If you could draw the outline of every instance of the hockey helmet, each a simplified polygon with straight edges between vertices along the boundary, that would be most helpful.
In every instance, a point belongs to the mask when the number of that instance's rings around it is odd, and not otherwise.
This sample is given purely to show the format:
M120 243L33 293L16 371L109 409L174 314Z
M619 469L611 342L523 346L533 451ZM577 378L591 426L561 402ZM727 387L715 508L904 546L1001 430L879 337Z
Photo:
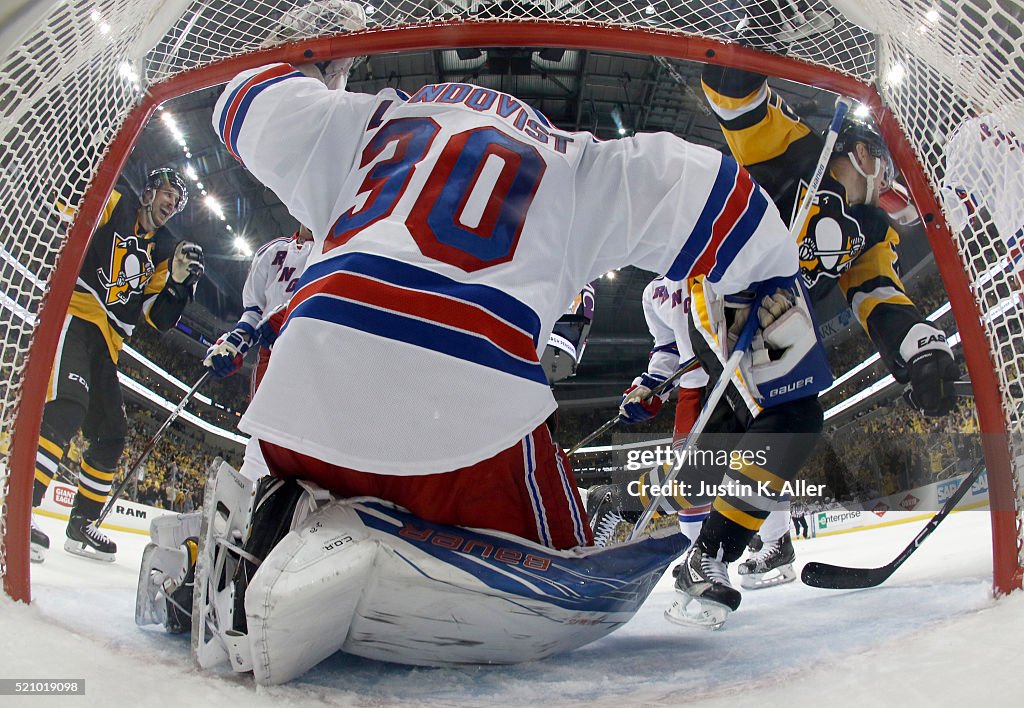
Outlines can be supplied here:
M890 153L881 134L873 124L858 117L848 114L844 119L839 131L833 150L833 154L846 155L853 152L856 143L861 142L865 144L870 155L880 160L884 184L888 185L894 182L896 170Z
M176 208L176 213L181 213L188 201L188 191L184 180L178 172L173 169L168 167L156 169L149 173L146 182L145 191L153 190L154 192L164 186L170 186L176 189L179 193L179 199Z

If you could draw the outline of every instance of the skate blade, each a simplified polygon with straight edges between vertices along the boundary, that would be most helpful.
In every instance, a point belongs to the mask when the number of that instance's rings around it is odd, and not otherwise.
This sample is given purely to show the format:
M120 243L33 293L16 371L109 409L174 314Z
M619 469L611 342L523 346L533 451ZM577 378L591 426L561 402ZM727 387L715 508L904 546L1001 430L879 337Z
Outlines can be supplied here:
M717 630L722 627L731 609L722 604L711 601L697 599L679 592L679 596L664 614L665 618L670 622L681 626L698 628L708 630Z
M774 569L770 572L778 571L776 574L766 577L767 574L751 574L742 576L740 582L741 586L745 589L752 590L763 589L789 583L796 580L796 574L791 565Z
M30 548L30 563L42 563L45 559L48 549L38 546L32 545Z
M69 553L88 559L105 562L114 562L116 559L116 553L104 553L90 547L83 543L67 539L64 544L64 550Z

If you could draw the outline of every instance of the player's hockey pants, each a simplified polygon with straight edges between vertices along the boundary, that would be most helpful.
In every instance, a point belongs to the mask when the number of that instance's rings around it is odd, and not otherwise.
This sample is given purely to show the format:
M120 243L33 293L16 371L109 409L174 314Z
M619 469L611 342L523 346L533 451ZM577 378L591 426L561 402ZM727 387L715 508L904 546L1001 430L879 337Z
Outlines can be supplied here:
M117 369L101 332L94 324L69 315L65 321L51 373L41 426L35 473L33 504L38 506L49 484L56 475L69 441L80 429L89 445L80 462L78 491L74 508L90 518L97 517L110 490L127 435L127 423L121 389L117 377Z
M557 549L593 544L593 536L566 456L553 442L547 426L543 424L519 442L489 459L454 471L436 474L399 476L368 473L331 464L264 441L260 443L268 466L274 476L306 479L342 497L370 496L393 502L426 521L448 525L490 529L506 532Z

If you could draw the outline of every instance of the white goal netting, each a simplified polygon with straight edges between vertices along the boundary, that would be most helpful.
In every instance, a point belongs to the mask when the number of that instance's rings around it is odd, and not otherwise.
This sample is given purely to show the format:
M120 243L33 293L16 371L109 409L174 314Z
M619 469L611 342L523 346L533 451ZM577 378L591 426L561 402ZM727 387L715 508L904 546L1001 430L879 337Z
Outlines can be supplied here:
M946 242L947 250L935 250L967 350L976 358L971 370L991 461L1003 466L989 471L1005 488L1013 520L1000 522L1006 558L997 561L997 586L1006 589L1022 564L1019 468L1024 350L1020 241L1022 234L1021 142L1024 137L1024 6L1017 0L811 0L533 0L372 1L364 3L367 31L334 40L331 51L344 54L347 41L361 54L424 47L554 45L556 36L567 45L698 59L709 44L692 43L690 37L733 43L739 26L765 52L795 59L796 74L824 87L837 86L835 76L862 82L865 96L874 88L912 149L899 157L903 173L917 172L937 203L919 204L932 238ZM52 355L46 335L58 322L75 277L74 261L89 237L85 205L104 198L137 128L132 110L145 105L152 89L168 95L202 86L202 81L181 81L206 67L264 48L283 18L307 0L16 0L0 13L0 286L0 332L3 373L0 394L0 571L11 594L25 594L27 506L32 480L29 461L43 393L38 380L50 363L29 363ZM69 195L72 220L57 218L52 199L56 194ZM295 39L316 38L318 27L292 27ZM952 228L948 233L935 204L944 204ZM799 31L800 20L812 18L814 31ZM56 304L43 310L48 290ZM866 27L850 23L841 8Z

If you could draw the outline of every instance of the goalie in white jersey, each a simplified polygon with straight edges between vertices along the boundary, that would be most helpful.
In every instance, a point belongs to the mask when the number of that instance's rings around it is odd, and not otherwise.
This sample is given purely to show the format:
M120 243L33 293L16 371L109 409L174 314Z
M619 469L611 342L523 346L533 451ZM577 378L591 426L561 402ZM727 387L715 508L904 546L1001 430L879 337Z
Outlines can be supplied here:
M213 124L231 153L283 200L295 218L311 227L316 243L263 382L239 427L259 438L273 474L306 478L342 496L369 495L387 499L432 522L503 530L559 549L590 541L576 489L543 423L556 406L539 362L539 352L562 308L585 284L608 270L631 264L678 279L702 273L722 293L732 293L773 277L793 277L798 267L796 249L774 205L732 158L665 133L606 142L553 128L543 115L506 94L466 84L427 85L411 97L388 88L372 96L332 90L285 63L243 72L229 83L214 109Z

